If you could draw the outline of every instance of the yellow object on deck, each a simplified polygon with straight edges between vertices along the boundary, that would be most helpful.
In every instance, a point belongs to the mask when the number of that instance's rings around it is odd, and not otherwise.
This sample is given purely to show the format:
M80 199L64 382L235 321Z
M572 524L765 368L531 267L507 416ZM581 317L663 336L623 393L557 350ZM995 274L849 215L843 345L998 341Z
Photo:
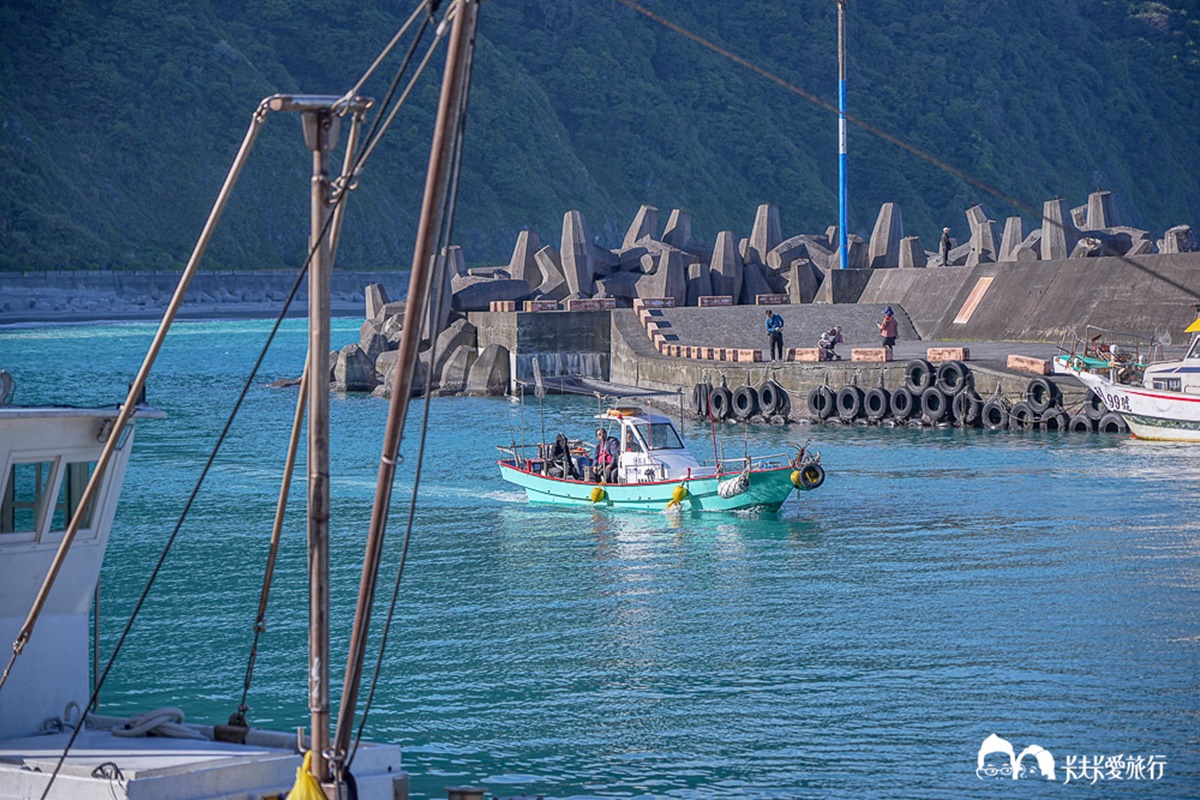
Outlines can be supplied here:
M1200 317L1198 317L1196 321L1195 321L1185 329L1185 332L1190 333L1200 333Z
M608 409L606 414L610 417L614 417L619 418L625 416L640 416L644 413L642 408L629 406L617 407Z
M287 796L288 800L326 800L326 797L320 785L311 773L312 750L305 752L302 764L297 770L296 781Z

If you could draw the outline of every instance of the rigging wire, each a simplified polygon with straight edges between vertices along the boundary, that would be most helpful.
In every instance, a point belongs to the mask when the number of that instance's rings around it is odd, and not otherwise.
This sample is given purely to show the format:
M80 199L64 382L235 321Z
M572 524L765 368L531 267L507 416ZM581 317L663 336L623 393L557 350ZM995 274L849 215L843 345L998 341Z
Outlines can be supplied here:
M789 92L797 95L834 114L841 114L837 106L790 82L774 73L631 0L614 0L619 3L676 33L780 86ZM1067 231L1066 223L1057 221L1034 209L1024 202L953 166L944 161L856 116L847 113L843 115L846 120L873 135L929 163L935 167L1059 229ZM1200 289L1187 286L1145 264L1119 253L1105 253L1191 297L1200 298Z
M363 168L367 156L386 130L384 123L386 111L389 115L386 120L389 125L395 112L389 112L393 98L418 46L422 40L430 22L428 14L423 20L400 65L379 108L378 113L366 137L364 146L356 155L354 167L350 172L347 180L353 181ZM415 81L423 71L431 53L437 44L436 39L429 53L424 57L419 68L395 106L397 111L404 103Z
M388 611L380 637L379 650L352 747L346 762L347 771L352 765L362 738L382 670L390 628L394 618L404 569L411 541L425 450L432 393L428 378L425 385L423 410L413 486L410 496L405 532L402 541L401 552ZM466 72L467 76L460 101L459 127L456 131L449 192L442 211L443 226L439 238L438 254L452 239L460 177L471 82L476 40L472 37L468 47ZM435 281L429 307L437 308L444 300L445 282L443 277L435 273ZM437 345L435 336L431 336L430 363L435 363ZM448 254L438 258L443 271L449 268Z
M373 128L374 137L369 140L364 146L351 176L343 176L339 181L352 181L361 171L367 160L371 155L383 135L390 126L398 112L409 96L416 82L421 76L441 41L445 38L447 28L443 17L443 23L438 26L434 40L404 90L396 104L391 110L384 121Z

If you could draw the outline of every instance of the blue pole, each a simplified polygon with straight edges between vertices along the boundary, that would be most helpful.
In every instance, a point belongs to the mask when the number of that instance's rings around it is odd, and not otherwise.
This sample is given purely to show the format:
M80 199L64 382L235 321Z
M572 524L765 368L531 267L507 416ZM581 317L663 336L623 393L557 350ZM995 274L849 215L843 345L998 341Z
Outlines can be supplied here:
M846 111L844 31L844 20L845 0L838 0L839 102L839 225L840 251L840 268L845 270L848 266L847 205L847 170Z

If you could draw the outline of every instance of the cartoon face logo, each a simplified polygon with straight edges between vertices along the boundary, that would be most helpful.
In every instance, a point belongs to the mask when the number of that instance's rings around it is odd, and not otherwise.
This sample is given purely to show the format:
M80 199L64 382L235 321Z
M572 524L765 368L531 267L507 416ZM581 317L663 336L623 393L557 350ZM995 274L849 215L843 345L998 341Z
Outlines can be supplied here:
M1038 745L1030 745L1017 754L1010 742L992 733L983 742L978 753L976 774L980 779L993 778L1009 778L1013 779L1042 777L1047 780L1055 780L1055 763L1051 752Z

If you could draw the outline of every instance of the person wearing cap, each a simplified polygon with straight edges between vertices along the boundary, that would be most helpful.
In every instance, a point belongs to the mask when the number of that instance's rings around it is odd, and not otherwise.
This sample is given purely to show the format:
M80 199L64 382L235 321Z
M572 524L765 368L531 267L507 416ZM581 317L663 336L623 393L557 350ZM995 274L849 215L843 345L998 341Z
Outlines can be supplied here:
M885 308L883 319L878 325L883 342L882 341L886 356L886 360L892 360L893 353L893 349L898 333L898 325L893 313L893 309L889 306Z
M940 250L942 262L942 266L949 266L949 257L951 246L950 231L950 227L944 227L943 230L940 245Z
M782 330L784 326L784 320L779 314L775 313L768 308L766 312L765 328L769 338L770 352L770 360L775 360L777 351L780 360L783 360L783 349Z

